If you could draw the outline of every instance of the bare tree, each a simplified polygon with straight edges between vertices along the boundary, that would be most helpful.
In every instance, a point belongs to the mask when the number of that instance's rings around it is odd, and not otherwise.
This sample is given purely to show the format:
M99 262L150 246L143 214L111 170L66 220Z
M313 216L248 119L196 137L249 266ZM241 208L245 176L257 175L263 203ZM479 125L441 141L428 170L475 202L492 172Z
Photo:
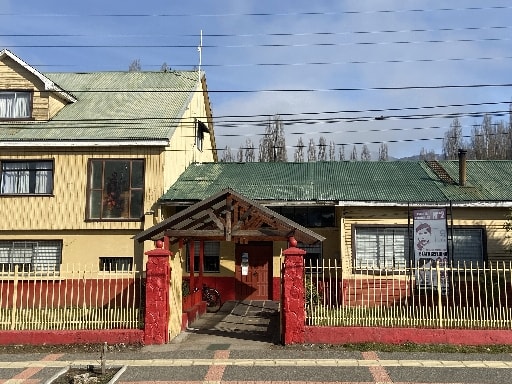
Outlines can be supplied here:
M317 156L318 161L326 161L327 159L327 143L325 137L321 136L319 139L318 147L318 158Z
M287 155L283 122L279 116L275 116L268 121L265 131L264 137L260 140L259 153L259 162L287 162Z
M344 150L345 146L343 145L341 145L339 149L339 161L345 161L346 157L345 159L345 148Z
M223 152L222 159L221 157L221 162L233 162L234 158L232 154L231 149L229 146L226 146Z
M458 118L455 118L450 125L450 129L445 133L443 141L443 157L446 159L458 159L458 150L463 148L462 128Z
M388 147L386 143L381 143L379 150L378 160L381 161L388 161Z
M370 161L371 159L371 154L367 145L365 143L362 148L361 157L361 161Z
M357 160L357 150L355 145L354 144L352 151L350 155L350 160L354 160L353 161Z
M436 160L437 157L433 149L427 151L423 146L420 152L419 159L422 160L427 161L432 160Z
M244 149L242 145L238 149L236 157L237 158L237 162L242 163L244 159Z
M247 138L245 144L245 162L255 162L255 148L253 143L251 139L249 138Z
M141 66L140 59L136 59L132 61L132 62L129 66L129 67L128 71L131 72L141 71L142 70Z
M304 149L305 145L303 143L302 137L299 137L296 147L294 155L294 161L297 162L304 162Z
M329 146L329 161L335 161L336 159L336 146L334 141L330 141Z
M166 62L165 62L161 65L160 70L160 71L165 72L169 72L170 70L170 68Z
M315 143L313 138L311 138L309 142L308 151L307 156L308 162L313 162L317 160L316 149Z

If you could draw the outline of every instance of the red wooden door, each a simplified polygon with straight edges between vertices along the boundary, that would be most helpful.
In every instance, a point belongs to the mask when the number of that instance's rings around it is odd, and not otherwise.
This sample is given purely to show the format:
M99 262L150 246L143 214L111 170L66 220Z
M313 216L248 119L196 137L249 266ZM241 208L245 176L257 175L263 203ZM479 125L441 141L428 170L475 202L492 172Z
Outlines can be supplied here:
M235 270L236 280L236 300L267 300L271 298L272 290L272 269L273 247L271 242L262 242L254 243L246 244L237 244L235 249L236 257L236 266ZM247 262L247 269L242 263L242 259ZM244 253L247 256L243 258Z

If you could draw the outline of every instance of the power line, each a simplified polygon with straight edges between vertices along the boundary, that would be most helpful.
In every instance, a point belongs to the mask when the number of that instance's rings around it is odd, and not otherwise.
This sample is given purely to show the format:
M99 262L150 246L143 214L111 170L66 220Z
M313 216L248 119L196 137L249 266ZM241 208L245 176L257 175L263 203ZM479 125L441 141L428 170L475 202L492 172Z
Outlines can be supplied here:
M387 9L362 11L354 10L349 10L338 12L323 12L319 11L305 12L259 12L237 13L202 14L182 13L123 13L97 14L92 13L88 14L42 13L33 14L23 13L10 13L8 12L0 13L0 16L46 17L112 17L127 18L131 17L140 18L149 18L200 17L239 17L243 16L254 17L300 16L325 16L348 15L383 14L406 13L443 12L477 11L492 10L503 10L512 9L512 6L490 6L486 7L474 7L442 8L420 9L422 8L393 10Z
M360 45L364 46L387 45L430 44L459 43L482 42L499 42L510 41L510 38L484 38L478 39L462 38L447 40L435 39L419 41L409 41L405 40L401 41L382 42L382 41L375 42L365 41L367 42L315 43L286 44L280 43L246 44L220 45L204 44L202 48L297 48L320 47L337 47L356 46ZM191 45L161 44L106 44L102 45L96 44L92 45L76 44L44 45L46 44L31 44L27 45L19 44L12 45L6 45L8 49L17 48L85 48L135 48L139 49L170 48L174 49L181 48L188 49L197 48L197 44Z

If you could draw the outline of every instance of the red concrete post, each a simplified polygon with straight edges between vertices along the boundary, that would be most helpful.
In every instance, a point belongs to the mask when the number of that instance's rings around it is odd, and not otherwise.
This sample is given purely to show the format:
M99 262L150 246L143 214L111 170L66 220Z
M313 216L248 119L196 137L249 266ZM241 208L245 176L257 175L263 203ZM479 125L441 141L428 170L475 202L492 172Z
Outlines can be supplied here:
M148 345L157 344L165 344L168 340L169 306L170 269L169 258L173 254L169 251L162 248L164 244L160 240L156 242L156 249L146 252L148 259L146 266L146 286L145 309L144 344Z
M290 248L283 251L284 258L284 268L282 278L282 296L281 300L283 340L284 344L304 343L305 339L305 322L306 318L305 313L304 270L304 256L307 252L296 247L297 241L291 236L289 240Z

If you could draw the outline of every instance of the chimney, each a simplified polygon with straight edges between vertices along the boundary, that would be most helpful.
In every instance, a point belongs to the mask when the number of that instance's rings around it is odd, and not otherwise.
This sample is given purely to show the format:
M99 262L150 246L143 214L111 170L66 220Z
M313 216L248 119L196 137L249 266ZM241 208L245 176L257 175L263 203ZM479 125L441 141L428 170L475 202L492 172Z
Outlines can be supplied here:
M465 186L466 184L466 158L467 150L461 149L458 150L459 164L459 186Z

